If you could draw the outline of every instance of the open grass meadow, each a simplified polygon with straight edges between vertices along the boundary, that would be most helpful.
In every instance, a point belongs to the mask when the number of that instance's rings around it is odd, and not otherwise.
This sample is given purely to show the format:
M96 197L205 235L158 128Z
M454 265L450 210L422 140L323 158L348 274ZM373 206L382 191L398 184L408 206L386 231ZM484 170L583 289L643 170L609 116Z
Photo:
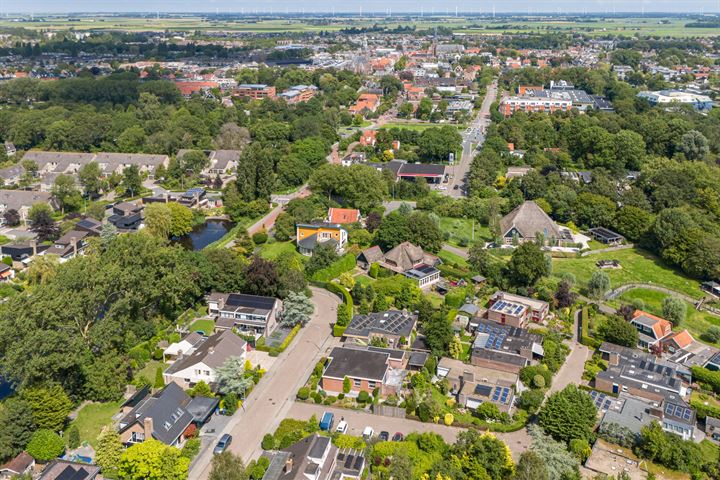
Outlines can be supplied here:
M86 441L94 447L96 447L97 438L104 426L111 424L112 418L119 410L122 400L117 402L95 403L86 404L78 413L78 417L71 423L79 428L81 442Z
M447 232L450 236L446 242L452 245L460 247L460 243L465 243L466 246L473 243L483 241L488 241L492 239L488 227L482 225L478 222L470 219L445 217L440 217L440 228L443 233Z
M619 260L622 268L605 270L611 281L611 288L615 288L623 285L635 283L654 284L684 293L695 298L700 298L702 294L699 282L686 276L679 271L666 264L658 257L644 250L634 248L629 249L591 255L585 257L565 258L553 258L553 275L560 277L564 273L568 272L574 274L582 287L588 282L593 272L597 270L596 261L601 260Z

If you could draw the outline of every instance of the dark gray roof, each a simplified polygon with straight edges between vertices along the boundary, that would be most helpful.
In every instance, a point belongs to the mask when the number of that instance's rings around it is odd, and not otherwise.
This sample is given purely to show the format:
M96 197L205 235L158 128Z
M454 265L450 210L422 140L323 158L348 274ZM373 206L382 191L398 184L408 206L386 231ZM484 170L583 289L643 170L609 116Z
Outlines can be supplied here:
M411 352L408 362L408 366L420 367L420 368L424 367L430 355L426 352Z
M413 279L420 280L435 274L439 272L439 270L432 266L423 264L415 267L404 272L403 271L403 275Z
M439 164L429 164L407 163L401 164L398 174L400 176L443 176L445 172L445 165Z
M350 336L367 337L372 334L379 335L395 335L409 337L417 322L417 316L406 311L392 310L366 314L358 314L353 317L344 334Z
M335 347L329 355L329 363L324 372L323 376L337 379L344 379L346 376L354 378L359 378L378 381L382 381L384 378L388 369L388 361L389 355L385 353L339 347Z
M54 460L46 466L38 480L91 480L96 478L101 470L99 466L62 460Z
M186 407L188 411L193 417L193 421L197 423L204 423L215 410L219 404L220 399L216 397L210 398L209 397L195 396Z
M191 398L175 383L170 383L162 390L151 397L147 398L125 416L119 423L121 433L138 422L142 425L146 416L153 419L153 428L152 437L168 445L172 444L192 422L193 416L187 411L186 407L190 402Z

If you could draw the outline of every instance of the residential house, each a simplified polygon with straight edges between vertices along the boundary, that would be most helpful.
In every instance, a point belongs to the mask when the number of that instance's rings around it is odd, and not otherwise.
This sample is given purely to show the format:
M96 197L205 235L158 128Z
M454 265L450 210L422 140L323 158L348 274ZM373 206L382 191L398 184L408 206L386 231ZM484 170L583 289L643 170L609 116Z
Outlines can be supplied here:
M11 257L14 262L21 262L25 263L37 254L45 251L49 247L46 245L38 245L37 240L28 240L30 241L16 242L18 241L0 246L0 251L2 255Z
M37 480L88 480L101 479L99 466L58 459L51 461L45 468Z
M11 280L15 278L15 271L11 266L4 263L0 263L0 282L5 282Z
M367 130L362 132L360 137L359 142L361 146L375 146L377 141L376 138L377 131L373 130Z
M402 363L406 361L407 353L401 350L391 350L379 348L351 348L346 346L333 348L329 356L321 380L320 386L325 392L343 393L344 378L348 377L350 384L350 395L356 395L363 391L372 394L375 388L379 388L380 394L385 395L398 392L407 373Z
M348 112L353 115L357 115L358 114L363 115L369 112L375 112L380 105L381 101L381 96L377 94L367 93L362 93L359 97L354 105L353 105L348 108Z
M342 158L340 162L342 166L347 167L356 164L360 164L365 163L365 154L361 152L351 152L351 153Z
M544 321L549 312L549 306L548 302L502 291L497 291L490 297L489 302L487 315L488 319L498 323L521 328L526 328L530 321L540 323Z
M672 333L661 340L663 350L668 351L671 355L679 351L686 351L695 343L694 339L688 331L687 328L681 331Z
M57 255L61 263L63 263L71 258L83 253L87 245L87 238L91 236L91 234L85 231L77 230L71 230L55 241L53 245L42 253L44 255L50 254Z
M320 244L328 243L334 246L337 252L342 252L348 240L348 232L342 225L320 221L310 223L296 225L296 242L300 253L307 256L311 256L315 248Z
M664 319L641 310L636 309L630 322L639 332L638 348L650 348L660 344L661 341L672 334L672 323Z
M450 392L455 398L459 405L474 410L483 403L488 402L494 403L501 412L511 412L519 379L518 374L474 365L469 365L459 360L443 357L438 363L436 373L439 378L448 380Z
M236 329L245 334L268 337L277 327L277 317L281 307L281 301L273 297L251 295L235 293L211 293L207 298L209 315L215 317L215 326L216 330Z
M0 479L6 479L26 475L30 475L35 465L35 461L33 457L24 451L19 454L1 466L0 467Z
M180 92L184 97L189 98L194 94L204 94L213 89L219 88L219 83L212 81L187 81L183 80L174 82L176 86Z
M534 201L525 201L500 220L501 233L504 245L510 245L536 241L541 234L545 245L565 244L573 242L572 235L568 229L560 228Z
M207 194L205 189L200 187L197 187L189 189L178 198L178 203L189 208L200 208L207 205L208 201Z
M7 141L4 142L5 152L7 157L14 157L17 152L17 150L14 144L14 143Z
M78 222L75 226L75 230L80 231L86 232L93 236L97 236L101 235L103 223L91 217L85 217Z
M185 389L194 387L198 382L203 381L209 385L214 386L216 379L216 370L232 358L237 358L244 364L247 348L247 343L231 330L223 330L198 343L179 357L162 373L166 384L173 382Z
M500 325L494 322L482 320L478 322L477 334L473 343L471 353L471 364L488 368L515 373L519 373L520 369L529 365L532 361L544 357L544 351L542 345L542 337L527 330L507 325Z
M664 399L666 394L671 393L684 397L687 393L687 383L675 368L666 364L656 363L651 360L643 359L639 361L627 361L615 366L610 366L604 371L597 373L595 380L595 388L599 390L617 394L625 392L651 400L660 402Z
M43 203L55 209L56 205L50 193L44 192L20 190L10 190L0 189L0 217L9 210L16 210L20 216L21 222L26 222L29 211L33 205Z
M2 180L4 186L10 186L19 185L19 184L25 172L24 166L17 164L1 169L0 170L0 177Z
M366 462L363 451L345 448L341 449L333 445L331 438L315 433L279 451L270 453L270 463L261 480L359 480L365 469Z
M184 337L178 342L174 342L166 347L163 352L163 359L164 363L171 364L176 360L184 355L188 355L195 351L206 339L205 335L198 332L191 332Z
M370 342L374 339L382 339L391 347L400 347L407 343L415 330L417 322L417 315L406 311L394 310L380 312L354 315L346 329L343 336L349 338Z
M142 203L128 202L120 202L122 203L115 204L112 209L112 215L108 218L108 222L112 224L121 232L125 232L134 231L139 229L143 219L143 211L144 207Z
M215 150L210 153L209 160L209 166L204 173L211 175L229 175L232 171L236 170L239 162L240 154L240 150Z
M427 288L440 281L440 271L435 267L441 262L437 256L424 252L423 249L409 242L403 242L384 254L381 261L377 262L383 267L417 281L420 288ZM374 251L373 250L361 253L367 262L367 257L374 258Z
M255 99L255 100L267 98L274 98L276 95L276 89L274 86L270 86L263 84L241 84L234 88L232 95L237 97Z
M333 224L337 224L341 225L359 223L361 220L360 210L356 209L352 209L336 208L330 207L328 211L327 222Z
M180 386L173 382L151 396L148 390L141 390L137 396L133 398L134 407L127 412L119 421L117 425L122 443L128 446L137 443L141 443L148 439L153 438L169 446L182 447L192 429L188 430L191 425L202 426L210 417L219 403L218 399L199 396L192 398L184 392Z

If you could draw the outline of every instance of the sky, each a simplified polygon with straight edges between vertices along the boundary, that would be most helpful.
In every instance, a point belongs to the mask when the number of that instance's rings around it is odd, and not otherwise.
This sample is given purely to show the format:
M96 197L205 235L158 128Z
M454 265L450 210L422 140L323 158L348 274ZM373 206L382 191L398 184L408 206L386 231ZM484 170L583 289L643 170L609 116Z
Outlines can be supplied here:
M612 12L613 8L619 12L694 12L720 13L720 0L688 0L680 2L676 0L588 0L584 1L570 0L381 0L121 0L0 0L0 13L11 12L33 13L48 12L210 12L217 11L235 13L260 11L267 12L314 12L321 11L352 12L367 11L386 12L390 9L395 12L420 11L421 7L426 12L454 12L456 6L460 11L477 12L491 12L494 4L496 12L520 12L527 13L529 9L542 12Z
M221 11L235 13L260 11L267 12L313 12L322 11L329 12L334 8L336 12L352 12L367 11L386 12L390 9L395 12L420 11L421 7L426 12L454 12L456 6L460 11L477 12L491 12L494 5L497 12L524 12L531 11L568 13L573 12L612 12L614 8L618 12L695 12L720 13L720 0L588 0L584 1L570 0L382 0L206 0L43 0L0 0L0 13L13 12L31 13L50 12L121 12L125 11L144 12L150 11L175 12Z

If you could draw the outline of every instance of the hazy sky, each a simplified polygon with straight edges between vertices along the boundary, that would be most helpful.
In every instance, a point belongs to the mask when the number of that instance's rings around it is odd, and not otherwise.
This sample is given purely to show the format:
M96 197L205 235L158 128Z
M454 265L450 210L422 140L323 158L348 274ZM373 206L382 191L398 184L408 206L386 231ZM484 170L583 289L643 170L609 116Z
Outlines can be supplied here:
M520 12L534 11L569 12L612 12L614 4L615 11L644 11L681 12L720 12L720 0L588 0L584 1L570 0L485 0L477 1L461 0L279 0L120 0L0 0L0 13L9 12L60 12L175 11L214 11L218 9L223 12L253 12L257 9L266 11L329 11L334 7L337 12L358 12L361 8L365 11L377 11L386 12L389 7L397 12L406 11L419 11L421 6L427 12L443 12L447 10L454 12L456 6L462 11L481 12L491 12L494 4L497 12L507 11Z

